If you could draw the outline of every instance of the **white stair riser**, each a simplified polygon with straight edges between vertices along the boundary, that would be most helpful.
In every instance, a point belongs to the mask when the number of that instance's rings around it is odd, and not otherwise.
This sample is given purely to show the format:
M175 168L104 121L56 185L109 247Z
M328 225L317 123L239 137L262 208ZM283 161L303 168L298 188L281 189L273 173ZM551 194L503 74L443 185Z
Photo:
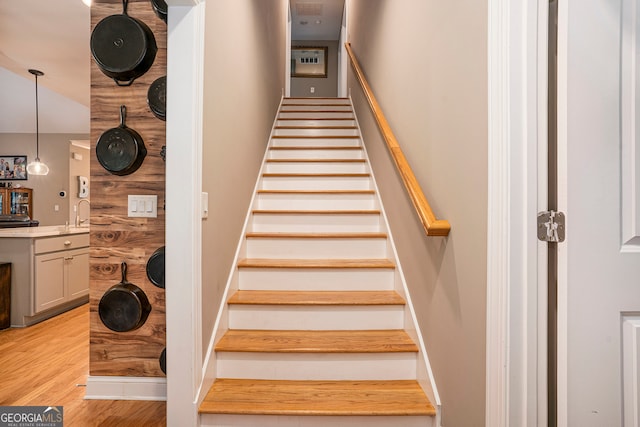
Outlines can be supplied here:
M246 258L299 259L379 259L387 257L387 238L247 238L246 245Z
M323 147L328 146L332 147L341 146L362 146L360 138L307 138L303 137L289 138L276 138L278 137L272 139L272 146L277 147L288 147L311 146L317 147L319 146Z
M269 173L364 173L368 172L368 168L366 162L267 162L265 166L264 172Z
M376 306L295 306L230 304L229 309L229 329L286 330L365 330L404 329L404 306L400 305Z
M277 291L284 290L311 291L333 291L394 290L394 269L361 269L357 268L351 269L310 269L248 268L239 268L238 272L239 278L239 290L273 290Z
M417 353L264 353L242 352L216 352L217 374L221 378L280 380L408 380L416 378L416 367Z
M286 98L283 102L283 104L318 104L322 105L327 104L338 104L351 105L349 98L333 98L311 97L301 97L297 98Z
M369 176L359 177L298 177L294 176L288 177L273 177L267 176L262 178L261 188L268 190L367 190L371 189L371 181Z
M311 113L303 111L301 112L288 112L280 112L278 116L279 119L286 118L307 118L311 116L322 119L327 118L343 118L354 119L354 114L351 112L313 112Z
M277 209L290 210L307 209L316 210L323 209L328 210L351 209L355 210L370 209L378 209L377 203L372 194L298 194L276 193L262 193L258 195L256 206L257 209Z
M200 426L205 427L308 427L381 427L435 427L435 417L421 416L292 416L270 415L256 415L202 414Z
M274 135L287 136L355 136L359 135L357 127L352 129L346 128L275 128L274 131Z
M251 223L251 231L271 232L378 232L381 228L380 214L293 214L254 214Z
M301 158L312 159L334 159L338 158L343 159L358 159L363 158L363 150L359 149L325 149L317 148L315 149L306 149L302 150L292 149L269 150L268 154L268 158L273 159L297 159Z
M355 126L356 122L352 119L339 119L317 120L310 118L302 119L293 119L281 120L281 119L276 122L276 126L307 126L311 127L316 126Z
M298 111L302 110L312 112L312 114L322 111L346 111L351 112L352 110L351 105L343 105L282 105L280 111L280 112L293 111Z

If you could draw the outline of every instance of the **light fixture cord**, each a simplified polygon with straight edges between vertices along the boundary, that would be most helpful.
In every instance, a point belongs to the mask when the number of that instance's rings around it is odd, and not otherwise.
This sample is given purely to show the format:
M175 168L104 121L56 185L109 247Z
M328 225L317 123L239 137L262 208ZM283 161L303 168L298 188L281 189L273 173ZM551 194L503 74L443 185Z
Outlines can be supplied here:
M39 161L39 116L38 95L38 75L34 73L35 77L35 85L36 113L36 148L37 146L36 161L40 162Z

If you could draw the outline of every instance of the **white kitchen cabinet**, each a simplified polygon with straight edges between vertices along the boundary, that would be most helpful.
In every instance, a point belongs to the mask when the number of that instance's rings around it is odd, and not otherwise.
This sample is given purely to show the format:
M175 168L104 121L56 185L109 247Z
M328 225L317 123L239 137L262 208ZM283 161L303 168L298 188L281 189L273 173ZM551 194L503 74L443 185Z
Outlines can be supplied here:
M0 262L11 263L11 325L15 327L29 326L73 308L86 303L89 298L89 229L67 228L63 226L41 226L39 227L23 227L8 229L0 229Z
M88 235L76 235L37 239L35 243L34 279L34 313L38 313L87 295L89 291L89 258Z

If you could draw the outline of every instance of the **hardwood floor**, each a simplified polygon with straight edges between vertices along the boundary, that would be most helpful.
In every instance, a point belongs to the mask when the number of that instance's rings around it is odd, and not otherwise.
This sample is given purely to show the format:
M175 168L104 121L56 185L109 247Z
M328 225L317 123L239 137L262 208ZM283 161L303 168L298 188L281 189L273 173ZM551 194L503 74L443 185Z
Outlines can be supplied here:
M89 309L87 304L28 328L11 328L0 331L0 406L17 406L28 405L64 407L64 425L72 427L105 426L153 427L166 425L166 402L128 401L84 400L84 388L89 370Z

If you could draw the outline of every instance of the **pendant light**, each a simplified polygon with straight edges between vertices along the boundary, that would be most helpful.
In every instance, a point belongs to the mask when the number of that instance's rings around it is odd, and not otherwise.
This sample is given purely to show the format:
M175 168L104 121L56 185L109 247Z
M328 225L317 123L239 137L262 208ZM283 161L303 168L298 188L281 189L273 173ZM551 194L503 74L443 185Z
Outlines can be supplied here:
M44 72L34 69L29 69L28 71L35 76L35 89L36 111L36 156L35 160L27 165L27 173L33 175L47 175L49 172L49 167L44 163L40 161L39 154L39 132L38 109L38 77L44 75Z

